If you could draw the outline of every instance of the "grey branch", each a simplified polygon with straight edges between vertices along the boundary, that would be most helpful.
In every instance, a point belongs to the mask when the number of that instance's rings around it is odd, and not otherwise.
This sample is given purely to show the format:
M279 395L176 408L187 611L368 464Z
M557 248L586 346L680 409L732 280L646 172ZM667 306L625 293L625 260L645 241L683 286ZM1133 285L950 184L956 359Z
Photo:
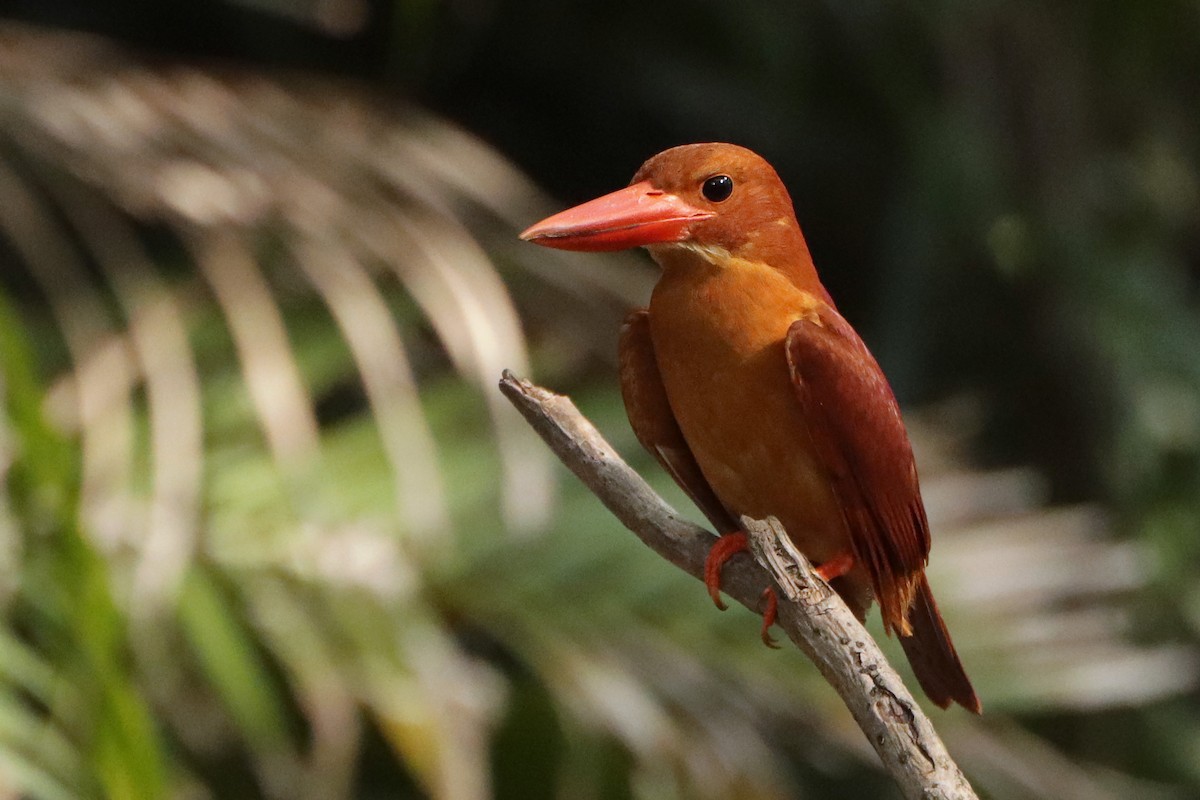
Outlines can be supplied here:
M722 588L729 597L757 612L764 589L774 584L779 598L778 624L817 667L840 696L906 798L913 800L966 800L977 797L929 721L868 632L838 596L811 569L809 562L798 552L777 521L742 519L758 563L741 555L731 560L722 573ZM715 538L710 532L681 518L612 448L570 400L505 372L499 387L556 454L627 528L658 554L702 581L705 558Z

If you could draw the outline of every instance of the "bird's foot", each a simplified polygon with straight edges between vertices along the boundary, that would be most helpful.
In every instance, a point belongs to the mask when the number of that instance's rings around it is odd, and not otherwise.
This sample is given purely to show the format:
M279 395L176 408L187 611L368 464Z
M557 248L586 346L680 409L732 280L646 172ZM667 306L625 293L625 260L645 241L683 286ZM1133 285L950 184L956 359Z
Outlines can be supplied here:
M721 535L710 550L705 563L705 584L714 603L720 610L725 610L726 606L720 597L720 579L721 571L726 562L735 555L748 549L748 539L746 533L741 530Z
M705 583L713 602L723 611L726 607L720 596L720 575L724 564L735 555L748 549L748 539L746 534L740 530L720 536L711 549L705 562ZM778 600L774 588L768 587L763 593L761 598L764 605L761 637L765 645L772 648L779 648L768 632L777 619Z
M814 571L828 584L835 579L846 575L853 567L855 563L854 556L850 553L842 553L825 562L819 566L815 567Z

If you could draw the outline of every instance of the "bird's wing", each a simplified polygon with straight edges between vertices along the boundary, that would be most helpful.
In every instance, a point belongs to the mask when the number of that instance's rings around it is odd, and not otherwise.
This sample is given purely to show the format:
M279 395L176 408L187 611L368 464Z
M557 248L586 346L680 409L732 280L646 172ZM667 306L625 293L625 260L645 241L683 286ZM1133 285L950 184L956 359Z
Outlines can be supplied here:
M703 474L678 425L668 400L657 363L649 328L649 312L643 308L629 314L622 327L619 343L619 372L622 394L631 426L640 443L654 456L716 528L718 533L728 533L737 529L736 522L717 497Z
M851 326L834 309L822 304L814 313L791 324L786 339L786 353L793 386L802 405L813 446L831 478L849 530L856 560L868 571L886 628L911 636L908 615L930 547L928 525L920 493L911 446L894 395L881 369Z

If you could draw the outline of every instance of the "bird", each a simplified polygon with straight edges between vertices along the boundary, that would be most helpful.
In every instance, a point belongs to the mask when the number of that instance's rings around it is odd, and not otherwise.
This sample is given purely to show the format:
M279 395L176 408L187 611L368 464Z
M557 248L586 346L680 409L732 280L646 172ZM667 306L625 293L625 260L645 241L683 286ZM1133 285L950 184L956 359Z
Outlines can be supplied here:
M670 148L644 162L627 187L550 216L525 230L520 238L547 247L580 251L608 251L644 247L661 269L647 308L632 310L620 329L618 362L622 396L635 437L652 454L721 534L707 557L704 583L720 608L720 571L726 561L749 546L737 519L776 517L799 548L862 621L873 600L878 602L886 634L896 634L926 695L942 709L956 703L977 714L982 706L955 649L925 575L931 539L911 445L895 396L880 366L821 283L784 183L766 160L749 149L726 143L699 143ZM778 601L769 589L762 634L767 644Z

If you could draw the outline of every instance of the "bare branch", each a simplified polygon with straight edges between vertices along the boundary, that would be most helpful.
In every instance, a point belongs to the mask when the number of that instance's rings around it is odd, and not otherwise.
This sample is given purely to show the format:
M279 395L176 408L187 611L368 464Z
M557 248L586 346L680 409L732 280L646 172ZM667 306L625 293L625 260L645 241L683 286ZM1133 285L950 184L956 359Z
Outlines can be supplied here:
M779 625L817 667L841 697L907 799L916 800L971 800L976 796L929 721L873 639L840 598L811 569L809 562L798 552L776 520L760 521L742 518L754 552L766 569L743 555L731 560L721 575L724 593L756 612L764 589L774 584L779 598ZM517 378L506 370L499 387L556 454L628 529L667 560L702 581L705 558L714 538L711 533L683 519L627 465L569 399Z

